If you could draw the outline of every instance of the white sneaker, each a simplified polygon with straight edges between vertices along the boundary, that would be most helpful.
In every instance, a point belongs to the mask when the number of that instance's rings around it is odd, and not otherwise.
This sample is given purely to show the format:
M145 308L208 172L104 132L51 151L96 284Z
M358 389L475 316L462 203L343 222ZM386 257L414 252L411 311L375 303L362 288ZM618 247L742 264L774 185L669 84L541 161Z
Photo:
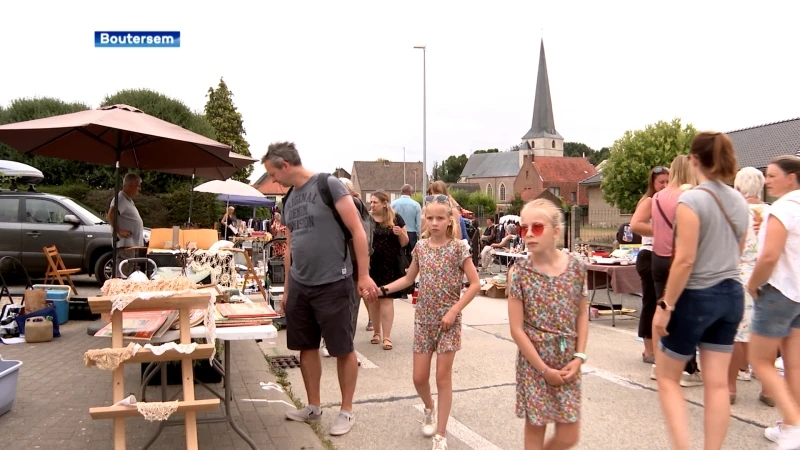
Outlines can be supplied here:
M657 379L656 372L656 366L654 363L651 368L650 374L650 378L651 380L655 380Z
M680 380L680 386L685 387L694 387L703 385L702 375L701 375L700 371L696 371L695 373L691 374L684 372L683 373Z
M781 435L782 421L777 421L775 426L766 428L764 431L765 438L775 443L777 443Z
M323 346L321 349L321 353L323 357L330 357L330 354L326 346Z
M751 381L752 379L752 375L750 371L748 370L739 370L737 378L737 380L744 381Z
M331 427L330 432L331 436L340 436L345 434L352 430L355 420L353 412L341 411Z
M424 415L422 428L422 432L425 437L432 437L436 432L436 410L435 406L431 409L424 409Z
M800 449L800 426L791 426L782 424L780 434L776 442L780 450L796 450Z
M448 450L447 442L446 438L439 435L435 435L433 439L433 445L432 450Z
M289 410L285 412L286 418L294 421L311 423L312 422L319 422L321 419L322 413L321 409L318 414L315 414L310 406L307 406L303 408L298 410Z

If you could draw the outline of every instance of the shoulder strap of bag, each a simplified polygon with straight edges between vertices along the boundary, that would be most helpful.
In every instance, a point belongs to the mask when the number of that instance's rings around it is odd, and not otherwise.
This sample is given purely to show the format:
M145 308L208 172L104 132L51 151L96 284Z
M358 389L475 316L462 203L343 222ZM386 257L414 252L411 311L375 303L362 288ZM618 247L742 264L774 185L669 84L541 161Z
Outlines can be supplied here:
M709 193L715 201L722 212L731 229L734 233L735 238L738 240L739 233L736 227L728 215L723 206L721 202L714 192L706 188L696 187L695 189L701 190Z
M665 221L671 230L674 229L673 226L672 222L668 219L662 208L658 199L658 198L654 197L653 201L654 200L656 204L658 210Z

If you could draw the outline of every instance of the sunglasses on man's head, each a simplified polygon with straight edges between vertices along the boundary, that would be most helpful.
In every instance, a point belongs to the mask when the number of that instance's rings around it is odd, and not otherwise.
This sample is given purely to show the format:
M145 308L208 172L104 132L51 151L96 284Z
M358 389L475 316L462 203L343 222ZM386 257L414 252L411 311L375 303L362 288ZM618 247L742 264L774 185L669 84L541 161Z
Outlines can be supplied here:
M429 195L424 198L425 203L433 202L434 201L440 203L448 203L450 198L446 195Z
M518 229L519 231L518 235L523 236L527 235L529 230L530 230L535 237L539 237L543 234L544 228L544 223L533 222L530 226L524 225L520 225Z

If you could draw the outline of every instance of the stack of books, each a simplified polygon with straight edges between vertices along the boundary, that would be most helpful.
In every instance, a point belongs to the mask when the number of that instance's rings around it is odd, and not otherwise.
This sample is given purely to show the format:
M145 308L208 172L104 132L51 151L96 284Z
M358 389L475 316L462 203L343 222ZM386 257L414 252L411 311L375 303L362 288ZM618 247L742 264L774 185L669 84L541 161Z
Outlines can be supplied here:
M122 312L123 339L127 339L148 342L155 338L159 338L178 322L179 310L163 310L160 311ZM108 323L93 336L100 337L112 337L112 324Z
M247 326L266 325L272 324L272 319L280 317L266 302L254 302L252 303L216 303L215 327Z

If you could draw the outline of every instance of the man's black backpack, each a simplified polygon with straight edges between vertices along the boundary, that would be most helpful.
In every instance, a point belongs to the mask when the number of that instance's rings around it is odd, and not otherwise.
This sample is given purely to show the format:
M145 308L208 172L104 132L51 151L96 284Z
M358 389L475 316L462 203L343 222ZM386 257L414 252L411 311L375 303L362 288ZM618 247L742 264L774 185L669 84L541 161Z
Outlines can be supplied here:
M325 173L319 173L317 179L317 188L323 201L331 210L345 237L346 247L345 260L348 250L355 256L352 241L352 236L349 230L345 225L335 207L334 201L328 183L328 179L333 175ZM372 244L373 240L373 221L368 209L361 200L351 195L357 210L358 210L361 222L366 234L368 251L371 256L373 252ZM288 198L293 190L292 186L283 199L284 217Z

